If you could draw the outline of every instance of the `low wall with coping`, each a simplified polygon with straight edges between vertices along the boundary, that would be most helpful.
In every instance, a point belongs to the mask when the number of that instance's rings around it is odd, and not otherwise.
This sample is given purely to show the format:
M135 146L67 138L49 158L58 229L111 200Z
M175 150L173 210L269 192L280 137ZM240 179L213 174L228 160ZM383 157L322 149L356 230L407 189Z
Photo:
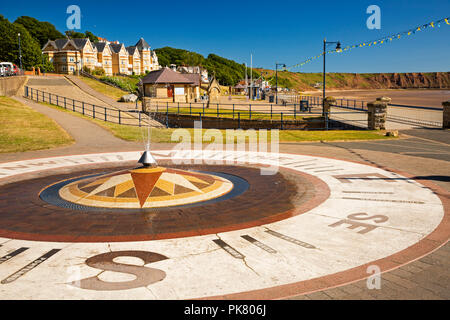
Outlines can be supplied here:
M189 115L171 114L159 113L153 116L157 121L172 128L194 128L194 121L202 121L202 128L207 129L245 129L243 130L252 129L289 129L293 130L318 129L325 129L325 124L324 120L317 119L311 120L304 119L302 120L260 120L256 119L252 120L246 119L239 119L210 117L197 115Z
M11 76L9 77L1 77L0 80L0 96L13 96L17 94L21 90L23 90L23 86L24 86L26 82L28 77L24 76Z

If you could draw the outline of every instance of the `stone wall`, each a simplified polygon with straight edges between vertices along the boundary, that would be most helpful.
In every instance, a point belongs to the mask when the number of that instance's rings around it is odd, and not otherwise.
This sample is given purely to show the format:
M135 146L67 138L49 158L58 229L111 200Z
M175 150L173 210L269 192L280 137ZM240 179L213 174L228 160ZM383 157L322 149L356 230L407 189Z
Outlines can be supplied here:
M27 81L27 77L25 76L12 76L10 77L1 77L0 80L0 96L13 96L17 94L23 95L23 87Z
M336 104L336 100L335 98L330 96L331 97L326 97L323 102L323 114L324 116L326 112L327 113L329 114L331 110L331 106L335 105Z
M443 107L443 128L446 129L450 129L450 100L442 103Z
M386 128L387 109L389 102L390 104L391 99L387 97L380 97L375 101L367 104L368 112L368 130L385 130Z
M208 117L200 117L200 115L183 115L171 114L159 113L155 115L155 120L165 125L167 121L170 128L194 128L194 121L198 121L202 120L202 128L209 129L269 129L289 129L293 130L316 129L325 129L325 121L316 119L314 121L302 120L284 120L282 124L280 120L256 120L224 118Z

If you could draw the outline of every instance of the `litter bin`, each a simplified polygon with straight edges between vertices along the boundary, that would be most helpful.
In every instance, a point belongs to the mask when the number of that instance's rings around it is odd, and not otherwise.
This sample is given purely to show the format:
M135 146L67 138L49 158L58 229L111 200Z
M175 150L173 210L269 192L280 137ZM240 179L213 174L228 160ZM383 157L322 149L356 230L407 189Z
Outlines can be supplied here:
M275 100L273 95L270 95L269 98L269 103L274 103Z
M300 111L304 112L308 111L309 107L309 101L307 100L301 100L300 103Z

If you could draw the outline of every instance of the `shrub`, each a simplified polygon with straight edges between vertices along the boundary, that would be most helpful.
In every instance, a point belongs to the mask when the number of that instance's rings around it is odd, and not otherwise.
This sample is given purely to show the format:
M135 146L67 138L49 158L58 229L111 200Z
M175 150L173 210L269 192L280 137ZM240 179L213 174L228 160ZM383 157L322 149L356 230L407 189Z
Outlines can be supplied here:
M104 76L100 78L100 80L114 85L126 91L131 92L136 92L137 90L137 86L136 81L132 81L132 79L123 78L119 77Z
M95 71L92 71L92 75L103 76L105 75L105 70L102 68L98 68L98 67L93 70Z

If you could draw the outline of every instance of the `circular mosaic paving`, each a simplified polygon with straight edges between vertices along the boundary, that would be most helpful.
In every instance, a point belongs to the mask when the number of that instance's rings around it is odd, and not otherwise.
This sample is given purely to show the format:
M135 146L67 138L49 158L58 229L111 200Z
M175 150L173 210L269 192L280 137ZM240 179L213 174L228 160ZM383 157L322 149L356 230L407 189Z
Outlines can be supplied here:
M203 205L206 201L210 203L241 194L248 188L248 183L238 177L219 173L215 175L197 172L158 167L156 168L140 168L104 174L71 179L56 183L44 189L40 194L40 199L55 205L68 208L82 210L91 210L96 208L109 209L136 209L163 208L194 204Z
M285 169L272 176L262 176L260 166L218 165L173 165L160 161L163 167L131 169L121 166L116 168L83 170L64 174L48 174L44 177L13 183L0 187L0 195L20 200L9 206L8 212L14 211L15 215L7 214L0 209L0 236L12 236L16 238L33 240L88 242L149 240L209 234L255 226L287 218L304 212L325 200L329 194L328 186L312 176Z

